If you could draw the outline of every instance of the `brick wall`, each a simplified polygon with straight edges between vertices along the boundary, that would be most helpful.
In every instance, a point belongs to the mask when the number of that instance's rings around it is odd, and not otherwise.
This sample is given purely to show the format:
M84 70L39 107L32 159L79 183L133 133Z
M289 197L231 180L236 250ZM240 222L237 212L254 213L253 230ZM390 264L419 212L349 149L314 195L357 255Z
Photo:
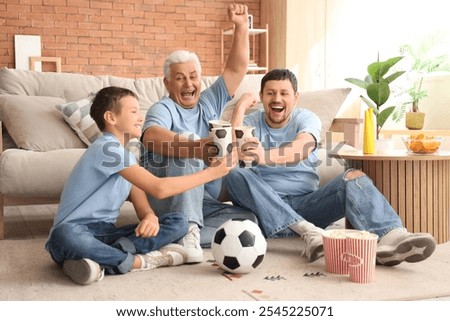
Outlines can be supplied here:
M167 54L176 49L188 49L197 52L202 63L203 75L218 75L221 70L221 45L220 40L221 28L229 25L226 7L234 1L203 0L62 0L0 0L0 67L15 68L14 35L41 35L42 56L62 57L62 72L69 72L98 75L106 74L124 77L142 77L161 76L163 62ZM259 26L259 16L260 0L246 0L250 13L254 15L254 26ZM43 71L50 70L51 66L43 63Z

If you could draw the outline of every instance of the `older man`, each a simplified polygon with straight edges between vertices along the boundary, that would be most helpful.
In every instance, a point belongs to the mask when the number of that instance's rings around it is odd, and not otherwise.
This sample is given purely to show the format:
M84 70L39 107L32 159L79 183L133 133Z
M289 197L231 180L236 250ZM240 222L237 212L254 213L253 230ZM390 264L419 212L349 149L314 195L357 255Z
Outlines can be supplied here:
M196 54L185 50L176 51L169 55L164 64L164 83L170 95L153 105L148 111L143 130L142 142L147 151L141 158L141 164L154 174L161 177L186 175L203 169L208 163L210 143L208 137L209 121L220 118L226 104L234 94L247 72L249 56L248 7L239 3L228 6L228 17L234 25L234 34L231 49L224 70L215 83L202 92L201 87L201 64ZM186 248L188 255L187 263L197 263L203 261L203 252L201 247L210 244L212 236L216 228L227 219L237 217L255 219L254 215L237 207L225 204L217 200L221 184L219 180L207 188L201 186L179 195L163 200L157 200L150 197L150 201L156 213L180 212L187 216L189 223L189 232L180 242Z

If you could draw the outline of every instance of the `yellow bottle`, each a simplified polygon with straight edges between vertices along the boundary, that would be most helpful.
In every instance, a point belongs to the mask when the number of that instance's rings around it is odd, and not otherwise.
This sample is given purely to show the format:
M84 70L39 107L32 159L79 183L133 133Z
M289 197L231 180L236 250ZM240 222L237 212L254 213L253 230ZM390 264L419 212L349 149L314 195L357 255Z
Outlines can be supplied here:
M365 111L364 124L363 148L363 153L366 154L374 154L375 150L375 131L373 117L373 112L372 108L369 108Z

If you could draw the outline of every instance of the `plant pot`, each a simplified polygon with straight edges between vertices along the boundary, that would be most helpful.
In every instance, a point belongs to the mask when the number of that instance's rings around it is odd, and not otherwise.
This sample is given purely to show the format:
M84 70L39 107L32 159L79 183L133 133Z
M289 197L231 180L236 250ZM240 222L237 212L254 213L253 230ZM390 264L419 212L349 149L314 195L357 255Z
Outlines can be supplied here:
M408 129L414 130L418 130L422 129L424 125L425 113L423 112L407 112L405 116L405 124Z

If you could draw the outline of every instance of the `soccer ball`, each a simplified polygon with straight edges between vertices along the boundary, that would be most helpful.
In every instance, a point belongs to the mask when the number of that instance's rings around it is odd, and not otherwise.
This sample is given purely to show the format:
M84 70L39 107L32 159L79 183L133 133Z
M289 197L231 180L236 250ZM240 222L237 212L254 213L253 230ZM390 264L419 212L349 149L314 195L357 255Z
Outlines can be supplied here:
M242 274L251 272L259 266L263 260L266 252L267 244L265 239L258 225L249 220L232 219L223 223L216 231L211 246L213 256L217 264L226 271L233 273L238 273Z

